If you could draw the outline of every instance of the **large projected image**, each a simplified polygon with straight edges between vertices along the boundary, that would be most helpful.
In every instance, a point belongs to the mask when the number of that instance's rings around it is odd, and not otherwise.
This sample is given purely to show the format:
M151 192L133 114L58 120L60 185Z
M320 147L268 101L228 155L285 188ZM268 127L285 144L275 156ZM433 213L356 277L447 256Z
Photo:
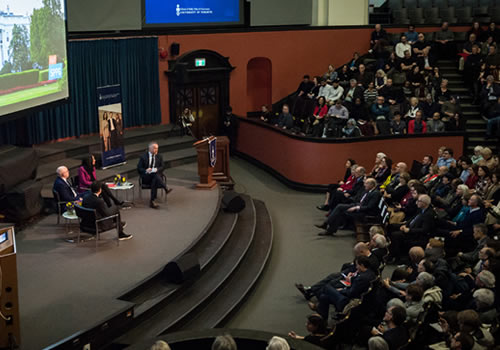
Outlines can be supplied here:
M0 112L1 116L59 100L68 97L65 13L64 8L64 0L0 0Z
M163 26L185 26L192 25L239 24L243 22L242 9L242 0L174 0L170 1L160 0L144 0L144 27Z

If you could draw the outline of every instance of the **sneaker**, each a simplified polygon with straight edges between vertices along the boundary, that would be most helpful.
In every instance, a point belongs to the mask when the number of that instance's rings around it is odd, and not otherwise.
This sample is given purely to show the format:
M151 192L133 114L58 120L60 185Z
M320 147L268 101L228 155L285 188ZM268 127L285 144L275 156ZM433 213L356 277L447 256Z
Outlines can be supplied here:
M319 205L321 206L317 206L316 208L322 211L327 211L329 210L329 206L327 205Z
M134 235L124 233L123 231L119 236L119 240L121 241L128 240L134 237L132 236Z
M160 207L155 201L151 201L150 203L150 207L156 209L158 209Z
M173 189L171 188L167 188L166 193L166 194L170 194L168 193L172 192Z

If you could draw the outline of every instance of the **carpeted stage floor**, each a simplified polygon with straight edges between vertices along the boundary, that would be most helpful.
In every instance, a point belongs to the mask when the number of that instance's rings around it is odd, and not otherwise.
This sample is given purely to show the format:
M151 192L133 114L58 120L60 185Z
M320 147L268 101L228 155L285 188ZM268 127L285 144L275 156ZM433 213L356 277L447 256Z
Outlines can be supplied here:
M125 232L135 235L132 240L121 242L117 248L115 240L102 243L96 251L94 240L78 245L65 242L66 232L64 224L56 225L56 215L48 216L35 225L17 234L20 313L23 349L39 349L81 330L95 325L98 321L123 308L127 303L116 298L158 270L192 243L214 216L217 210L219 191L197 191L193 187L197 180L197 165L190 164L168 170L169 185L175 189L169 195L167 204L161 203L161 209L156 210L148 208L149 191L142 192L145 203L140 201L137 190L135 196L136 206L130 210L122 211L122 219L128 223ZM115 235L115 231L111 231L103 237L109 238Z

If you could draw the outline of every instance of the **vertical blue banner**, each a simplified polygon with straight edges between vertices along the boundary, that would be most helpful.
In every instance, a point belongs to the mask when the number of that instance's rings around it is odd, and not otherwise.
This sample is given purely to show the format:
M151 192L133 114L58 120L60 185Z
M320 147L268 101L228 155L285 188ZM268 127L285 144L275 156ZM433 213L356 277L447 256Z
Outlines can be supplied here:
M218 140L214 137L208 141L209 145L209 151L210 165L211 167L215 167L217 159L216 146L216 140Z
M122 107L121 85L112 85L97 88L97 100L101 148L102 167L107 168L125 163L124 137Z

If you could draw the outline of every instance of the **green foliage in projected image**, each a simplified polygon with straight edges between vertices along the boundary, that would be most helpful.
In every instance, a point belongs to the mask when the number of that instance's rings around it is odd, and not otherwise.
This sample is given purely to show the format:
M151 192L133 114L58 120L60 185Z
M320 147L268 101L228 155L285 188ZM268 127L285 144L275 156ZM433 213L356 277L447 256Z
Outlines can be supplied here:
M12 34L12 38L9 45L9 56L12 63L11 70L17 72L32 68L32 64L30 60L29 41L27 28L23 25L17 25L15 24L13 28Z
M60 0L43 0L43 7L39 9L35 9L31 17L30 38L31 47L30 45L31 60L44 68L48 68L48 63L49 55L57 55L61 58L65 58L65 27Z

